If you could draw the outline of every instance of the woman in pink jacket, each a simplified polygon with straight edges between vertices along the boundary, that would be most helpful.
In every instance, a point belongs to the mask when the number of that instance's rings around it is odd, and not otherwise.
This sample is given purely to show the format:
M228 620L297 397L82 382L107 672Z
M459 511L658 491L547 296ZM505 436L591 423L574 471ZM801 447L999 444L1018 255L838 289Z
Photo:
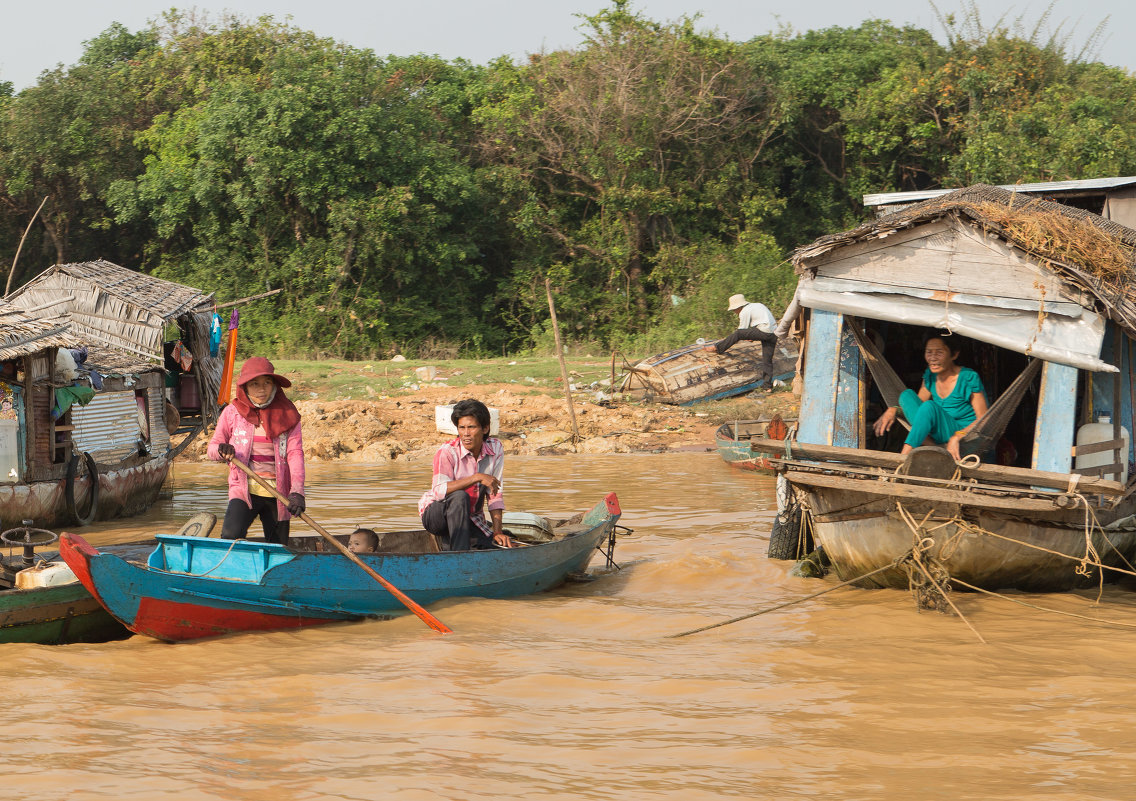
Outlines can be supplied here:
M279 503L262 487L234 465L230 465L228 503L220 537L227 539L245 538L253 520L259 516L266 541L288 545L289 519L305 510L303 453L299 410L281 391L292 385L289 380L275 373L272 363L263 357L254 357L243 363L232 402L222 411L208 449L208 458L218 461L241 460L288 499L287 505Z

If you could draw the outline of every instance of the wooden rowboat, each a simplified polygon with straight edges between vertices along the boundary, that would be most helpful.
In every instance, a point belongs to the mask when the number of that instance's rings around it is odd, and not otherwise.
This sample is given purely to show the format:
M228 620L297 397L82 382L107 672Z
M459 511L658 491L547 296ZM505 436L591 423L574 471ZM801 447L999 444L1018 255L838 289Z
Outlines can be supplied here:
M751 442L755 439L784 439L789 430L779 414L771 418L755 420L737 420L722 424L715 433L715 441L718 453L727 464L738 469L772 474L774 470L767 457L751 449Z
M6 577L4 584L15 580L15 586L0 590L0 643L30 643L52 645L85 642L103 642L129 636L129 632L99 604L54 552L37 553L38 562L15 573L13 580ZM124 558L140 558L153 549L155 540L109 546L106 550ZM5 564L14 570L19 567L18 558L8 557Z
M322 538L293 536L289 546L242 540L234 541L158 535L158 545L143 564L100 552L76 535L64 534L60 546L63 558L98 601L130 631L173 642L247 631L286 629L404 613L402 603L339 552L324 552ZM379 553L357 555L369 566L417 602L425 604L452 597L505 598L536 593L556 587L574 574L584 571L599 545L612 537L621 512L614 492L586 513L555 526L541 517L532 522L507 520L507 526L520 540L535 542L525 547L458 552L440 552L435 538L423 530L382 533Z

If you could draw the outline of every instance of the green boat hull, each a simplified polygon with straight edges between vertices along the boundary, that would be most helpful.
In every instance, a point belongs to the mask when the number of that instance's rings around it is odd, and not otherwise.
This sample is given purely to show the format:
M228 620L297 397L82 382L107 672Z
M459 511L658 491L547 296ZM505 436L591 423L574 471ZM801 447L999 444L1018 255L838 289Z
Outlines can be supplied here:
M79 582L60 586L22 590L0 591L0 643L62 644L84 642L103 642L129 636L129 632L104 609Z

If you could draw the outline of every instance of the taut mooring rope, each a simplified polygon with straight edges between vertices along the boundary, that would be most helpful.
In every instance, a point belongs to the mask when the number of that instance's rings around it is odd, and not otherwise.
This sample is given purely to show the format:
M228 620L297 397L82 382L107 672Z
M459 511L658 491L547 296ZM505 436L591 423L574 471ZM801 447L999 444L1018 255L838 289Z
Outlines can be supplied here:
M906 558L907 554L893 562L855 578L800 598L730 619L698 628L666 636L665 638L674 638L681 637L734 623L800 603L862 580L897 566L902 559Z

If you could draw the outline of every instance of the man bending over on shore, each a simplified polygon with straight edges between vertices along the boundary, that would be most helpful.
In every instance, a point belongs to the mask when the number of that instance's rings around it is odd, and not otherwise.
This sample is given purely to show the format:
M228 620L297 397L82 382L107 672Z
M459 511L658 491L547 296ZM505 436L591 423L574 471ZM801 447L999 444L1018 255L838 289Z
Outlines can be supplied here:
M420 498L419 511L424 528L448 543L448 550L456 551L516 546L515 541L504 532L502 525L504 502L501 484L503 471L503 447L499 440L489 436L491 421L489 409L480 401L467 398L454 405L451 419L459 432L457 437L439 447L434 457L432 487ZM486 522L485 513L487 508L490 520Z
M775 331L778 325L777 321L765 305L757 302L747 302L743 294L735 294L729 298L728 309L738 315L739 321L738 327L731 334L715 343L703 346L703 350L707 352L724 353L740 340L760 341L762 345L762 360L759 366L762 380L767 383L772 382L773 370L773 361L778 337Z

